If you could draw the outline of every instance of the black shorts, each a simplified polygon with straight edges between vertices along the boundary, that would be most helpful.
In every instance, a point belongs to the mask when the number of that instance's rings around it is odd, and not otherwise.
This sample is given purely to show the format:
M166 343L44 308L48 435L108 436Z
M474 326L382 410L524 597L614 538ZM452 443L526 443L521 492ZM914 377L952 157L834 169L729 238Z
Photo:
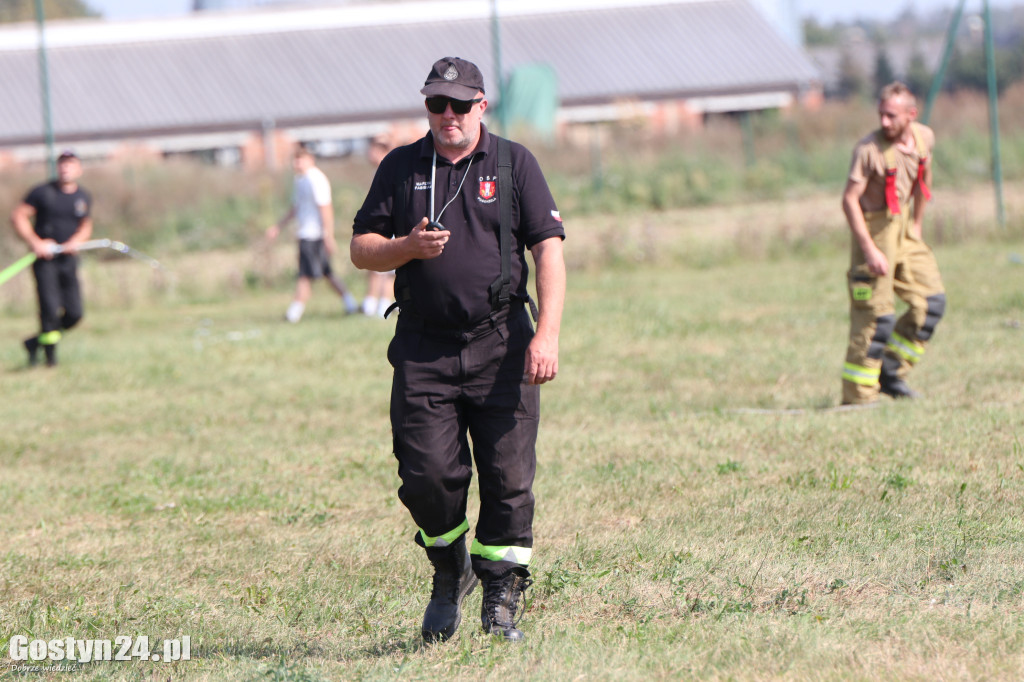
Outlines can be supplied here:
M322 240L299 240L299 277L315 279L333 274L330 263L330 257Z

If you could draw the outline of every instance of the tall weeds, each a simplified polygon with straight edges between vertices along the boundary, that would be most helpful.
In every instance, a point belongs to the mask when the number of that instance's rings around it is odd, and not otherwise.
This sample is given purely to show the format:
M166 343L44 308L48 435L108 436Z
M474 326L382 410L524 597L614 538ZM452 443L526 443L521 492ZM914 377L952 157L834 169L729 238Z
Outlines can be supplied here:
M787 201L823 192L837 194L842 189L853 144L877 125L873 104L859 101L829 101L817 112L798 108L752 115L746 139L739 118L718 115L707 120L703 128L663 137L641 121L596 127L554 146L520 137L537 154L564 216L629 215L634 213L766 201ZM260 237L265 226L282 214L289 200L290 178L288 168L273 172L218 168L185 160L147 165L91 165L82 182L94 193L97 233L160 253L179 253L244 247ZM936 186L963 189L990 180L991 155L986 98L962 93L940 97L930 118L939 140L934 160ZM364 158L355 158L321 163L334 185L338 234L344 239L374 170ZM1002 96L1000 113L1002 168L1007 182L1024 178L1024 86L1013 86ZM0 212L7 213L31 185L41 180L41 167L0 176ZM22 250L7 229L0 231L0 251L7 261Z

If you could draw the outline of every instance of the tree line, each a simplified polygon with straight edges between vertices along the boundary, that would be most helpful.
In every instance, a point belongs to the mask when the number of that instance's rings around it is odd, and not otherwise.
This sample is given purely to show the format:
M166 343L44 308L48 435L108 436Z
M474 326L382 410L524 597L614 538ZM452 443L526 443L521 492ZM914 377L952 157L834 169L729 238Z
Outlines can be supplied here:
M841 98L856 97L872 98L882 86L896 79L904 81L917 96L923 97L930 92L939 63L930 66L918 44L924 39L945 44L946 34L953 15L949 12L937 13L929 18L919 18L909 9L892 23L868 22L841 23L825 26L810 18L803 22L805 44L809 47L828 47L839 50L838 77L834 95ZM988 88L987 59L983 35L984 21L979 15L967 15L961 22L940 88L947 93L969 90L986 92ZM1024 28L1019 19L1020 13L1012 10L993 11L994 61L998 93L1024 78ZM889 45L908 40L916 45L907 63L896 69L890 57ZM873 50L873 68L864 66L864 60L855 58L858 50Z
M837 90L834 94L840 98L863 97L872 98L886 84L898 79L903 81L921 99L931 91L936 73L928 67L922 54L915 51L902 74L894 68L884 44L877 47L872 73L866 73L849 52L844 51L840 58ZM941 91L952 93L965 90L988 92L987 57L983 45L966 49L954 47L941 86ZM1024 78L1024 41L1014 46L995 46L994 57L997 93L1001 94L1008 87Z

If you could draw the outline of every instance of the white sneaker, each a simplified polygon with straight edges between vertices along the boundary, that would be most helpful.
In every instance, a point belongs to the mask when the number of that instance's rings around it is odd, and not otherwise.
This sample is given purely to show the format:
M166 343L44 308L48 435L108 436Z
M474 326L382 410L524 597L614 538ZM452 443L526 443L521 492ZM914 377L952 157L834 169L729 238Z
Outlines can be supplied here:
M300 321L304 311L305 305L299 301L293 301L288 307L285 314L285 319L289 322L294 324Z

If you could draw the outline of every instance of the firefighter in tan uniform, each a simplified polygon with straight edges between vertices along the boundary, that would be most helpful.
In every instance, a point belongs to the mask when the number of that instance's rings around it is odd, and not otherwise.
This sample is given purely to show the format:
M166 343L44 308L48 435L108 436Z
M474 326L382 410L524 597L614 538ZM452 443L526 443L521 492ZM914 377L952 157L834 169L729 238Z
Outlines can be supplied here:
M923 356L925 348L945 310L945 293L934 256L922 238L922 222L929 191L931 152L935 142L933 130L915 121L917 114L915 98L905 85L896 81L882 89L879 99L880 129L863 138L855 148L842 205L852 234L851 266L847 276L851 308L849 343L842 375L843 404L863 404L877 401L880 392L895 398L919 397L906 383L906 375ZM897 321L895 317L895 296L899 296L910 307Z

